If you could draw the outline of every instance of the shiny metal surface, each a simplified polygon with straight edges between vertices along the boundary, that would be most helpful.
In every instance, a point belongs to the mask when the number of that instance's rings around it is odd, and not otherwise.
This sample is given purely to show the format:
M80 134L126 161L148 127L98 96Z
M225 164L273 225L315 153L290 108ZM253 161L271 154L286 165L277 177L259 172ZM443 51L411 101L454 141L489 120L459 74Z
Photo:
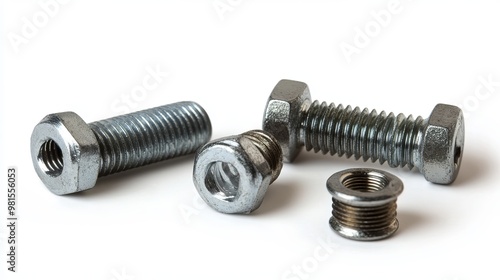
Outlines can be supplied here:
M224 213L242 213L247 214L257 209L261 204L269 185L279 176L282 166L282 152L275 138L264 131L254 130L238 135L221 138L210 142L199 149L196 156L193 171L193 181L198 192L205 202L217 211Z
M399 224L396 218L396 203L397 197L403 192L403 184L401 180L392 174L380 170L361 168L356 168L338 172L331 176L327 181L327 188L332 196L332 216L330 219L330 225L335 232L344 237L355 240L366 241L377 240L389 237L398 229Z
M84 120L75 113L71 112L57 113L46 116L34 129L31 138L31 154L34 167L39 177L49 190L56 194L61 195L82 191L93 188L98 177L115 173L167 159L195 152L197 148L209 141L212 129L209 117L201 106L193 102L179 102L87 124Z
M436 105L429 118L425 119L418 117L414 119L411 115L406 117L402 114L386 114L383 110L380 114L373 110L339 106L311 100L309 89L305 83L288 80L281 80L276 86L269 97L263 119L263 129L274 135L279 142L284 154L285 161L292 162L304 145L308 151L345 155L350 157L354 155L355 159L378 161L382 164L386 161L390 167L402 167L406 166L410 169L416 166L428 181L439 184L451 184L456 178L460 168L464 145L464 119L461 109L455 106L443 104Z

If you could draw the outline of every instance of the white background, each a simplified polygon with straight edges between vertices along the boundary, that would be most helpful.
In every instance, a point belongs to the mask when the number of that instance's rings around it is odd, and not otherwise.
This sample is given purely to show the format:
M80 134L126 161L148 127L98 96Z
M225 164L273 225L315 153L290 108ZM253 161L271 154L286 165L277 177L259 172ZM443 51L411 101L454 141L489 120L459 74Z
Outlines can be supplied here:
M6 184L2 183L1 200L1 272L11 279L271 279L436 279L442 280L499 279L498 264L498 215L500 211L497 168L500 155L497 130L500 100L500 6L497 1L408 1L300 1L214 0L199 1L71 1L43 7L48 1L1 1L1 175L6 176L6 166L17 166L19 176L17 273L8 272L6 264ZM206 109L212 120L214 138L235 134L260 127L266 100L274 85L283 78L308 82L313 99L427 117L438 102L462 106L466 115L466 141L461 173L453 186L439 186L427 182L417 170L392 169L387 166L303 152L294 164L285 165L279 178L270 188L261 207L251 215L225 215L212 210L199 199L191 182L193 155L118 174L99 180L95 189L75 195L55 196L47 190L35 173L30 160L29 141L32 129L41 118L52 112L74 111L89 122L128 112L183 100L194 100ZM326 179L333 173L350 167L375 167L394 173L404 181L405 189L398 202L400 229L392 238L377 242L355 242L338 237L329 228L331 198L325 187ZM154 90L137 92L149 69L159 69L162 73ZM375 15L388 14L381 26ZM355 52L347 55L342 48L348 45ZM485 80L491 80L493 86L485 87Z

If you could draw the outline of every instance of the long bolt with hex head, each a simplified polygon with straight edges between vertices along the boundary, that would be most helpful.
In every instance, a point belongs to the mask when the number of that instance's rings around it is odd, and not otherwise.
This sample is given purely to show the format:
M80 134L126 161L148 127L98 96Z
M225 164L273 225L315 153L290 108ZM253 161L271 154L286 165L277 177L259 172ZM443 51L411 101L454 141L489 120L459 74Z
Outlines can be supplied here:
M411 115L406 118L403 114L395 115L391 112L388 116L383 110L379 115L375 110L346 107L316 101L312 102L308 87L305 83L289 80L281 80L275 87L268 100L263 121L263 129L275 136L282 148L285 161L291 162L296 158L303 145L308 150L350 157L354 155L356 159L378 161L382 164L386 161L390 167L417 167L428 181L439 184L451 184L457 177L460 167L464 145L464 122L462 110L455 106L443 104L436 105L429 118L425 119L419 116L415 120Z
M209 117L203 108L196 103L185 101L157 107L87 124L83 119L73 112L66 112L51 114L42 119L34 128L31 138L31 154L34 167L41 180L51 192L61 195L83 191L94 187L98 177L115 173L175 157L192 153L199 147L210 140L212 129Z

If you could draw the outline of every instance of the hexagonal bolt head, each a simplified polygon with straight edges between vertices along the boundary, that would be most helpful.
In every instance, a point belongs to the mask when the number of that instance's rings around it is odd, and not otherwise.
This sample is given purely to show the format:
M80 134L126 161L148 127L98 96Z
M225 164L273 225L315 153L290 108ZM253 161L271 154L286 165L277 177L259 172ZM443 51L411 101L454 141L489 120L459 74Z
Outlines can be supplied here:
M421 160L422 164L420 170L421 172L428 181L440 184L451 184L456 178L460 169L463 152L465 131L464 128L464 120L462 111L459 107L443 104L438 104L432 112L428 120L421 146Z
M101 159L98 142L94 134L85 121L76 114L72 112L64 112L46 116L40 123L35 126L31 138L31 152L33 164L38 175L42 181L51 192L60 195L82 191L92 188L95 184L99 174L100 160Z
M401 114L397 115L391 114L387 115L383 112L377 115L375 111L354 109L348 107L329 105L317 101L311 102L311 96L307 85L301 82L289 80L281 80L274 88L267 102L263 120L263 129L273 135L278 141L282 149L285 161L292 162L306 143L307 150L321 151L327 153L351 156L365 160L371 158L373 162L379 160L381 164L387 161L391 167L417 166L426 179L431 182L441 184L450 184L456 179L460 166L463 153L464 141L464 121L461 109L455 106L443 104L438 104L434 109L430 117L424 121L420 116L414 120L410 115L407 119ZM340 129L343 133L339 135L336 129Z
M311 103L311 96L307 84L301 82L289 80L281 80L274 88L268 100L265 111L263 121L263 130L272 134L277 139L282 149L285 162L292 162L297 156L302 148L303 144L300 133L300 124L302 119L302 115L306 113L308 108Z
M259 207L270 184L278 177L282 167L282 154L279 145L271 135L263 131L250 131L240 135L225 137L210 142L198 150L195 160L193 172L193 181L198 192L204 201L214 209L223 213L250 213Z

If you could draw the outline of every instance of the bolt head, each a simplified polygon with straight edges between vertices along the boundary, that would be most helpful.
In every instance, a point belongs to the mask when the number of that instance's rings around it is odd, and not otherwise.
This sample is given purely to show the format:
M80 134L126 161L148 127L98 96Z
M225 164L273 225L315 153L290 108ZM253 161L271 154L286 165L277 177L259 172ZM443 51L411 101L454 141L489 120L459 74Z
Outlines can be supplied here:
M273 135L277 139L282 149L285 162L292 162L296 157L300 151L303 145L300 136L300 124L301 116L311 103L311 96L307 84L301 82L289 80L281 80L274 88L267 102L263 120L263 129Z
M35 127L31 136L31 154L34 167L39 177L49 190L55 194L62 195L86 190L92 188L95 184L99 173L100 163L100 153L98 143L94 134L87 124L76 113L70 112L64 112L49 115L42 119Z
M438 104L432 112L428 120L428 124L425 130L421 154L422 162L422 167L421 171L426 179L431 182L439 184L451 184L456 178L460 169L464 146L464 120L462 110L455 106L443 104Z
M273 179L273 170L258 147L249 139L241 135L222 138L212 141L202 147L196 154L193 172L193 181L198 192L204 201L215 210L224 213L238 213L247 214L257 209L261 204L264 198L266 192Z

